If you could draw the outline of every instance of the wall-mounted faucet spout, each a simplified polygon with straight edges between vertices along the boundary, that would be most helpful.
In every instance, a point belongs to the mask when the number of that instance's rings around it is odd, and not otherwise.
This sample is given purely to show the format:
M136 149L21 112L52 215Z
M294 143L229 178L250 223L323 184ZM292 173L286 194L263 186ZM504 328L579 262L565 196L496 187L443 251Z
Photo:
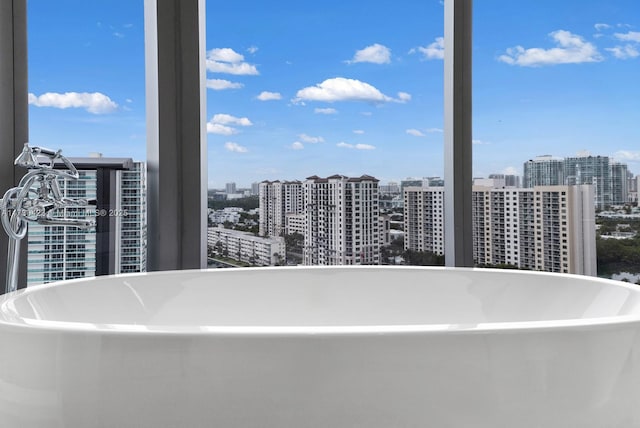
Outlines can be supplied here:
M85 229L95 227L95 221L87 220L83 218L64 218L64 208L84 207L90 204L87 200L63 197L57 178L79 179L79 174L75 167L61 152L39 147L30 147L26 142L23 150L14 163L29 170L20 181L18 186L7 190L0 202L0 218L3 227L9 237L9 246L5 292L15 291L17 287L17 277L20 241L26 236L28 228L28 222L36 222L40 224L49 225L71 226ZM62 162L66 169L54 169L55 162Z

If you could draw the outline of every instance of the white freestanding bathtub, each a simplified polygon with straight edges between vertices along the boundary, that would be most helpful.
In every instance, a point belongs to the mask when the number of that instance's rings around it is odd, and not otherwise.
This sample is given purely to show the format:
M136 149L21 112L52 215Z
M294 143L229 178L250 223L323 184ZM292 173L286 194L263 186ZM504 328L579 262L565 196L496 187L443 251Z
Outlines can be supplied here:
M432 268L349 267L345 268L277 268L171 272L96 278L35 287L0 298L0 427L112 427L116 428L205 427L333 427L589 428L640 427L640 288L613 281L565 275L509 271Z

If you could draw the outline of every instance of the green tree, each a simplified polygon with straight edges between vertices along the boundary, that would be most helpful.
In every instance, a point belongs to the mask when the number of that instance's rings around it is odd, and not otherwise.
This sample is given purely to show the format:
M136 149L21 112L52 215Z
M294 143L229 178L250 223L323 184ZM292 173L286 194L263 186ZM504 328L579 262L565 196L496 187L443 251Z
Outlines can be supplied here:
M596 238L596 248L598 273L608 275L620 272L640 273L640 237L638 236L632 239L603 239L599 237Z
M237 207L242 208L246 211L248 211L259 207L259 200L258 196L252 196L243 198L230 200L218 200L208 199L208 207L215 210L218 210L229 207Z
M407 265L428 266L444 266L444 256L438 255L432 252L426 251L419 251L407 250L403 252L403 256Z
M278 253L274 253L275 265L276 266L280 266L284 265L284 260L282 256Z

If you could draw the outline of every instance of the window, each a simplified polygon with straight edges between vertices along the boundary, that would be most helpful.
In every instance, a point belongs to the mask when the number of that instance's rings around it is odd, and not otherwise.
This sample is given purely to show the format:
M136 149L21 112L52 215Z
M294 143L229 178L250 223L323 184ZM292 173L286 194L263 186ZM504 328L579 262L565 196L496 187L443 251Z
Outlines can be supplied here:
M133 245L130 239L124 240L124 230L135 230L137 243L143 252L146 248L145 165L146 152L143 0L120 2L116 9L110 1L83 2L70 0L51 2L27 2L29 57L29 132L31 145L57 149L77 164L82 163L86 168L80 171L80 179L59 181L64 198L96 200L98 188L108 184L96 172L97 165L114 158L129 158L137 162L127 171L113 170L111 178L122 191L113 197L114 204L67 209L58 213L58 217L96 220L114 218L108 233L97 234L95 229L88 230L69 227L30 225L28 243L28 260L20 261L27 264L27 284L32 285L53 280L90 276L112 272L107 270L108 263L101 263L102 254L114 253L115 242L120 240L126 246ZM58 271L54 276L37 264L43 255L51 255L58 263L51 264L50 268ZM145 270L144 257L137 260L137 271ZM126 256L124 251L114 255L119 258ZM43 241L57 244L43 246Z
M585 145L593 152L605 131L585 133L595 121L595 107L588 101L596 98L607 106L602 122L622 121L619 129L629 130L621 141L637 141L629 106L639 99L633 79L638 48L629 20L638 14L636 3L593 1L578 14L564 6L549 15L550 3L510 4L496 10L484 4L475 3L475 118L474 157L479 174L519 170L519 164L508 159L512 147L520 151L519 156L530 158L564 147L571 151ZM437 125L426 124L412 128L403 122L403 107L408 106L425 107L421 112L437 123L438 112L418 103L418 92L398 89L398 81L379 83L383 67L407 67L408 59L423 60L420 76L424 82L426 90L435 88L422 72L439 61L425 59L430 55L436 57L441 54L440 30L425 24L424 15L441 23L441 16L432 9L408 14L398 4L388 5L382 4L380 8L389 14L398 11L421 23L423 41L403 48L388 48L400 39L395 32L389 42L375 41L381 33L369 34L372 41L348 47L350 53L325 68L308 66L322 51L311 48L299 63L277 55L285 51L275 43L258 46L259 31L241 19L228 19L224 24L244 26L245 31L228 32L219 21L214 27L216 44L206 47L210 53L209 94L216 99L209 104L211 160L224 162L213 167L219 172L232 163L225 162L225 156L244 156L244 169L263 176L281 176L277 162L305 169L316 156L309 156L312 149L333 144L345 154L361 157L381 153L380 147L370 142L357 142L369 136L367 130L340 128L340 118L356 111L358 103L321 105L312 94L334 84L345 82L327 76L341 76L340 67L363 74L355 77L361 82L377 82L373 87L383 96L379 112L390 113L387 129L396 124L406 133L402 137L429 140L429 130L437 135ZM33 47L50 41L30 35L30 63L32 127L31 141L47 138L70 154L84 146L67 143L88 129L96 130L110 117L100 114L118 105L119 123L135 122L137 96L129 97L115 89L92 90L80 87L114 72L110 67L96 68L84 63L82 73L67 72L68 76L80 76L72 82L79 87L74 95L66 95L67 88L45 88L47 80L59 72L57 65L71 63L59 59L79 56L74 43L58 43L72 48L60 55ZM73 26L57 27L53 24L64 19L66 2L47 5L30 2L30 28L45 27L52 41L71 35ZM118 15L105 3L94 2L91 6L73 4L73 11L103 17L99 20L89 19L94 29L104 30L102 35L126 41L139 23L112 24L108 19ZM315 74L303 82L301 73L285 73L295 85L291 92L261 86L258 79L267 77L266 69L287 70L301 64ZM590 159L570 179L597 183L598 193L607 187L601 178L589 176L588 170L603 170L598 161ZM233 103L240 91L251 92L244 102L267 111L260 121L243 112L241 106ZM301 12L302 5L291 3L278 7L258 5L255 13L260 16L276 15L284 10ZM67 100L85 92L98 95L76 108L60 109ZM229 17L238 12L236 5L210 1L209 9ZM350 41L341 31L356 31L338 19L334 21L337 28L326 36ZM290 113L287 118L290 122L271 128L270 110ZM633 150L622 146L614 152L632 168L636 157ZM265 153L284 148L288 149L272 167L265 167ZM316 128L317 132L293 130L293 126L309 129L316 116L325 118L332 126ZM370 54L383 52L385 47L391 50L391 61L386 63L383 56L375 62L362 60ZM213 70L234 70L234 66L251 71L253 66L259 74L216 74ZM327 138L321 134L325 129L346 132L352 139ZM614 200L612 188L609 195L597 193L593 199L597 205ZM106 134L97 132L91 144L101 147L112 147L105 143ZM264 31L288 43L292 39L284 37L286 28L281 26L274 31ZM45 132L37 128L45 116L58 118ZM536 194L540 213L548 218L548 201ZM589 78L617 83L607 88L586 84ZM406 160L394 152L383 161L394 166ZM550 114L553 109L571 112L566 123L558 122L559 114ZM567 45L584 47L585 58L574 56ZM97 47L106 39L97 38L86 41L82 48ZM493 30L496 19L506 26L498 36ZM47 21L39 21L35 8L46 11ZM71 189L69 195L80 197L86 189ZM570 198L563 199L562 210L568 214ZM538 64L531 54L538 51L544 60ZM442 158L429 155L426 150L415 158ZM128 80L133 70L142 70L134 65L126 70ZM56 65L50 74L41 72L52 64ZM138 11L142 11L142 3L130 2ZM404 62L394 62L394 55L403 56ZM356 6L338 3L336 7L351 8ZM142 61L142 43L136 58ZM74 121L74 126L57 126L66 122ZM47 90L55 96L41 98ZM561 64L550 64L559 58L564 58ZM335 166L345 160L337 156ZM556 198L568 192L556 192ZM442 213L434 213L432 217L442 217ZM324 178L336 171L326 171ZM551 59L550 51L559 54ZM296 178L305 175L291 172ZM109 49L95 49L105 53ZM321 188L329 190L325 182ZM607 79L614 74L618 79Z
M604 159L621 161L626 171L639 166L635 158L636 151L628 146L639 134L627 104L637 106L640 92L636 84L640 43L634 31L640 6L634 2L593 0L582 3L579 10L569 4L546 1L524 3L520 2L503 3L497 8L485 2L474 2L474 95L474 177L485 177L491 174L512 174L523 175L524 180L547 185L596 184L593 188L595 195L576 195L576 189L540 189L535 192L536 216L543 216L544 232L535 238L544 242L544 252L556 251L546 243L554 241L562 223L562 238L568 239L576 246L594 246L590 251L577 251L574 256L595 253L595 231L573 234L571 222L587 223L594 213L581 214L582 208L576 205L575 198L594 199L595 209L600 209L609 189L604 166ZM595 260L590 259L568 265L586 267L585 271L572 273L595 274ZM616 130L611 132L605 124L615 120ZM610 81L611 85L593 85L597 81ZM496 23L500 24L501 32L494 31ZM522 211L524 203L516 205Z
M331 254L339 264L355 262L358 250L352 248L356 239L375 243L381 232L377 227L381 212L398 213L395 231L402 232L400 183L407 177L432 177L433 185L442 177L442 66L443 6L437 2L394 2L387 0L366 5L332 0L319 4L291 1L267 2L251 0L241 4L210 0L207 4L207 71L209 166L209 193L212 198L237 198L228 191L254 195L260 211L258 225L252 231L263 237L278 238L287 233L285 217L288 211L304 217L305 257L290 263L324 264L319 254ZM285 197L287 187L299 189L300 197L307 200L297 206ZM361 258L379 259L379 245L366 248ZM319 241L312 233L322 230L330 239ZM400 243L391 251L399 255L405 250ZM242 229L242 225L226 223L227 227ZM313 183L304 180L317 175ZM367 175L380 181L367 180Z

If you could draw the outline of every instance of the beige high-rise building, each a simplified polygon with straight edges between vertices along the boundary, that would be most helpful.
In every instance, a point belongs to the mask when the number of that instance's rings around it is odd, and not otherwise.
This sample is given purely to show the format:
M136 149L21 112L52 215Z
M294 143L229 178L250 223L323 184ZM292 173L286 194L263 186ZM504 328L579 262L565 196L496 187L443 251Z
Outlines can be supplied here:
M410 187L405 187L403 192L404 202L404 229L405 233L404 238L404 246L405 250L419 251L428 251L440 255L444 255L444 187L426 187L412 186Z
M290 233L299 231L298 229L290 231L287 230L287 215L300 215L304 213L304 195L302 183L299 181L281 181L264 181L259 184L259 235L277 237Z
M473 253L475 263L479 265L512 265L520 268L595 276L597 272L595 238L594 190L592 185L573 186L540 186L532 188L499 189L474 185L472 196L473 224ZM405 189L405 249L443 254L444 236L440 233L444 211L439 202L445 193L442 188L414 187Z
M350 177L334 175L326 178L314 176L307 178L304 182L306 216L304 240L304 265L347 265L380 264L380 225L378 180L372 176Z

